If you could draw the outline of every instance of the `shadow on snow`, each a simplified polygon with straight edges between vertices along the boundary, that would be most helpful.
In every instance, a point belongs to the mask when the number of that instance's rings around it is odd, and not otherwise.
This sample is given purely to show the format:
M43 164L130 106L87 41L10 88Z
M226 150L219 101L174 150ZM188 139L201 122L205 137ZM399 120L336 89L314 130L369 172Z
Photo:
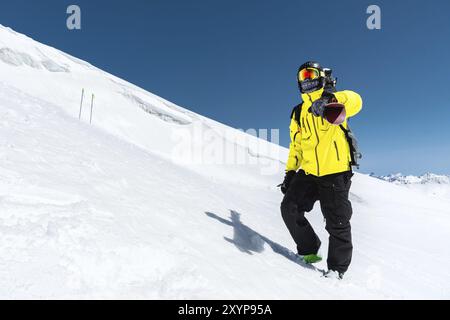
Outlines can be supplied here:
M274 252L295 263L307 269L318 271L323 271L317 268L312 265L304 263L296 254L287 248L273 241L257 232L245 225L240 220L240 213L230 209L230 221L210 212L204 212L209 217L215 219L226 225L233 227L233 239L224 237L225 240L235 245L240 251L249 254L264 252L264 245L268 244Z

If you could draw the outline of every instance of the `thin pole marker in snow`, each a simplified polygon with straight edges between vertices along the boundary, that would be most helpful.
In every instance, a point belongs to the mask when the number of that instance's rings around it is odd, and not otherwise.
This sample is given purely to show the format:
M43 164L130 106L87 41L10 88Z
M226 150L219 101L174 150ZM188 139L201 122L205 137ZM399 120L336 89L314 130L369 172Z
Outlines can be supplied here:
M84 87L82 90L81 100L79 114L79 121L81 118L82 108L84 96Z
M90 118L90 125L92 122L92 116L93 110L94 98L94 94L92 94L91 103Z

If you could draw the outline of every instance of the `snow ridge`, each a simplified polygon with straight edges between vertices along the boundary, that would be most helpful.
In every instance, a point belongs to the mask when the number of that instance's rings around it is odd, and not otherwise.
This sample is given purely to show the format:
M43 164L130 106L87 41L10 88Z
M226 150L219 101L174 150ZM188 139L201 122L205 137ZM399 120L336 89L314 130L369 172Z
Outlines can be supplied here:
M424 185L425 184L435 184L450 185L450 175L439 175L431 173L427 173L419 176L409 175L403 175L400 173L396 173L398 174L393 174L385 176L378 177L379 179L393 183L401 185L420 184Z

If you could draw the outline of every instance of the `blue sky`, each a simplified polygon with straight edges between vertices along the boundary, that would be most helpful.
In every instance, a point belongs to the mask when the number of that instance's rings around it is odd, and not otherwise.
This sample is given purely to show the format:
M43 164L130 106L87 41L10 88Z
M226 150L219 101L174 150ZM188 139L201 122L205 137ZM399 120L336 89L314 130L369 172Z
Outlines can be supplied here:
M0 4L0 23L80 58L189 109L237 128L281 128L281 145L287 146L289 117L292 107L300 101L296 80L297 67L306 60L314 59L333 69L339 80L337 89L351 89L360 93L364 101L364 110L350 122L359 139L364 155L360 172L383 174L394 172L416 175L427 171L450 174L450 104L445 95L450 89L450 2L446 0L420 1L416 0L376 1L352 0L331 1L203 0L130 0L126 1L86 0L73 1L55 0L30 1L17 0ZM66 7L77 3L82 9L82 31L69 31L66 27ZM366 8L372 4L380 5L382 12L382 30L369 31L366 27Z

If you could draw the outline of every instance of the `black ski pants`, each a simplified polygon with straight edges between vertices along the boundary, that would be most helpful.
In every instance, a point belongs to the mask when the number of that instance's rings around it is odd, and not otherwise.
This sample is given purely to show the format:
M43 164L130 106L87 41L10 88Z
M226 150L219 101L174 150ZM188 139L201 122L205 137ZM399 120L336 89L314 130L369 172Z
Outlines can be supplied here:
M352 215L352 208L351 203L348 198L353 173L350 171L319 177L312 175L306 175L304 171L300 170L296 174L292 180L281 204L281 211L283 219L297 246L298 253L301 255L316 254L320 248L321 242L308 221L305 217L305 212L310 212L313 208L315 202L319 199L322 212L326 222L326 229L329 234L329 243L327 264L329 269L343 273L346 272L351 262L353 248L352 243L350 219Z

